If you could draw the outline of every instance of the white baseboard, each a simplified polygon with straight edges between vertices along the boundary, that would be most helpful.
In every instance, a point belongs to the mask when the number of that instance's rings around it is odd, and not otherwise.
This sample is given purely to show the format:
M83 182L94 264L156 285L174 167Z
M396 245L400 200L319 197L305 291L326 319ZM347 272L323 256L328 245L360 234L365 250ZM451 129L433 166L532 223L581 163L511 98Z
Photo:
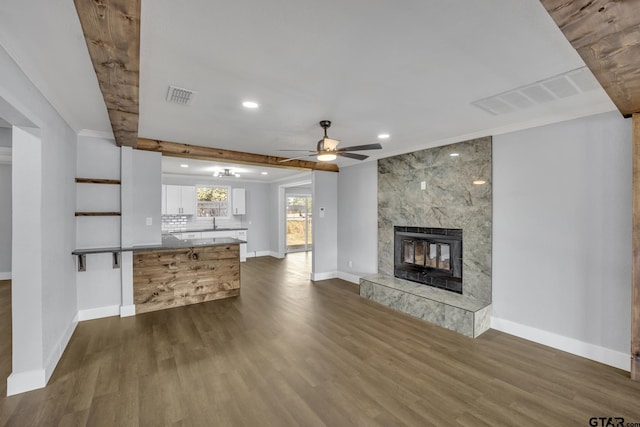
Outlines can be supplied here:
M128 305L126 306L121 306L119 307L119 311L120 317L126 317L135 316L136 312L135 305Z
M78 312L78 317L79 321L83 321L90 320L107 317L118 316L120 315L120 305L110 305L112 306L107 306L88 309L80 310Z
M339 277L336 271L332 271L334 272L313 273L310 274L310 280L313 281L318 281L331 279Z
M491 317L491 328L541 344L608 365L630 372L630 354L627 354L553 333L511 321L494 317Z
M40 369L16 374L12 372L7 379L7 396L11 396L33 390L42 388L46 386L46 378L44 369Z
M275 253L274 252L266 251L254 251L252 252L248 252L246 256L248 258L260 257L267 256L275 256L271 254Z
M79 315L77 312L74 317L63 334L55 345L50 354L47 358L45 364L45 385L49 380L55 369L74 332L79 320Z
M0 280L11 280L11 272L0 272Z
M7 396L11 396L17 394L45 387L56 367L74 332L78 322L78 314L76 314L63 334L53 348L46 360L44 369L33 370L16 374L12 372L7 379Z
M284 255L279 254L277 251L264 251L267 252L267 256L269 256L280 259L284 258Z
M341 271L337 271L337 277L341 279L349 282L354 283L359 285L361 275L354 274Z

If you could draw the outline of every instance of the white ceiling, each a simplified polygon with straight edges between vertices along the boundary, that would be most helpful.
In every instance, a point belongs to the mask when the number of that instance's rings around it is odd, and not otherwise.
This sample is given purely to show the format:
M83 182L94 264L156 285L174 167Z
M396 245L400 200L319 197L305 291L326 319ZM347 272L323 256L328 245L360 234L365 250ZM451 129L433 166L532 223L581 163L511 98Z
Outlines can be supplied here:
M309 171L280 168L261 167L251 165L231 164L220 162L162 156L162 171L165 176L200 178L205 178L208 180L222 180L228 182L246 181L253 182L275 182L297 176L304 177L310 179L310 175ZM213 175L225 169L229 169L240 176L237 177L229 177L217 178Z
M264 1L250 0L231 2L142 0L139 136L276 156L295 155L279 149L313 149L322 132L317 121L328 118L334 123L328 134L346 146L375 142L377 133L388 132L392 138L381 142L384 150L364 152L377 158L472 137L504 132L616 109L602 88L505 114L493 115L472 105L476 101L585 66L538 0L444 1L406 0L400 3L387 0ZM4 0L0 9L0 43L74 129L111 133L109 123L72 0ZM179 106L165 101L169 84L197 91L192 106ZM262 104L258 110L245 110L240 104L249 98ZM342 167L358 161L340 158L336 162Z

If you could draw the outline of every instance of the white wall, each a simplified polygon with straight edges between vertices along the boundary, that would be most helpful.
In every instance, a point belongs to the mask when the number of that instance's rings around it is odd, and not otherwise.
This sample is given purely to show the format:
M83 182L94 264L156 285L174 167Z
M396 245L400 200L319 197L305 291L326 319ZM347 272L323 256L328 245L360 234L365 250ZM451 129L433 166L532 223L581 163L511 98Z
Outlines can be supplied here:
M78 140L77 177L121 180L123 185L77 184L77 211L122 211L122 217L80 217L76 218L77 230L76 248L97 248L157 244L161 243L160 217L161 185L161 153L127 149L125 158L130 160L126 173L122 167L123 149L116 146L113 140L95 137L81 136ZM120 269L114 269L112 252L86 255L86 271L77 273L79 320L85 320L100 317L119 315L123 301L130 299L130 295L123 295L123 282L129 284L127 256L122 256ZM123 199L130 201L130 210L122 209L122 192L127 192ZM122 242L123 223L128 227L124 234L128 241ZM146 225L146 218L151 218L151 226ZM128 287L124 286L125 292L132 293Z
M377 259L378 231L377 218L377 162L371 161L364 163L347 167L341 169L338 175L338 269L340 277L357 283L360 277L377 273ZM350 260L353 266L349 266Z
M11 198L11 187L12 183L11 176L12 171L10 163L4 163L0 162L0 280L2 280L10 278L11 268L11 238L12 218L11 211L12 207ZM0 147L11 147L11 128L0 128Z
M112 268L113 261L111 253L86 255L86 272L76 272L79 320L117 314L121 299L120 270ZM120 158L120 149L113 140L99 137L79 136L77 146L76 176L82 178L92 178L120 180L121 175ZM116 247L120 246L120 217L76 217L76 248ZM85 184L76 184L76 211L120 211L120 185ZM111 311L105 310L105 307L111 307Z
M80 178L91 178L120 180L121 175L120 160L120 148L116 146L113 140L104 138L84 136L78 136L77 147L76 176ZM116 247L120 245L120 217L113 216L109 217L76 217L76 248ZM116 185L90 184L76 184L76 211L120 211L120 186ZM86 279L85 275L79 274L78 279ZM79 283L79 287L86 289L87 285ZM94 286L101 286L98 282Z
M333 172L313 171L312 176L313 200L313 226L312 230L313 236L312 267L311 280L322 280L337 277L338 241L337 237L338 231L338 173Z
M631 122L613 112L493 137L494 222L493 227L493 327L629 370L631 273L631 241L632 155Z
M11 128L0 127L0 147L12 147L12 132Z
M161 243L161 178L162 174L161 153L138 150L133 150L133 175L133 215L132 219L133 235L133 245L152 245ZM151 219L151 224L147 225L147 219Z
M0 48L0 67L2 74L0 81L0 116L14 125L28 125L32 128L13 128L12 195L13 199L12 288L13 368L7 383L8 393L12 394L44 386L52 373L74 329L77 305L74 258L70 255L75 245L75 183L76 135L13 61L4 49Z

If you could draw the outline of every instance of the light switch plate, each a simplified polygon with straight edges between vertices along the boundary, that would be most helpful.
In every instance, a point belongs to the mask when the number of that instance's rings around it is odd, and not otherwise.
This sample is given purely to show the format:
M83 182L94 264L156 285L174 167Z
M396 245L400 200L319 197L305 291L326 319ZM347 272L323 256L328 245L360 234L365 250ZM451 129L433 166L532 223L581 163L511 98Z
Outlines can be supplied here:
M153 222L153 221L152 217L146 217L146 224L147 226L151 226Z

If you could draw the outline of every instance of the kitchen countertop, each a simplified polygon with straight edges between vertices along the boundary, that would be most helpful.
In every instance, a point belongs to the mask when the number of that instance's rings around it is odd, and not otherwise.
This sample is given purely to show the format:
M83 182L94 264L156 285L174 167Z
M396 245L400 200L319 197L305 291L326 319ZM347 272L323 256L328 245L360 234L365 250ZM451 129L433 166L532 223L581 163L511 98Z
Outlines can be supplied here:
M248 228L244 227L220 228L222 227L214 228L209 227L207 228L194 228L190 229L184 228L179 228L164 230L161 232L170 234L177 233L199 232L216 231L227 231L244 230L248 230Z
M72 252L73 255L80 255L100 253L113 253L117 252L153 250L176 249L194 247L219 246L223 245L247 243L245 241L233 238L224 237L216 238L181 239L172 235L164 234L162 237L162 244L137 246L126 248L117 247L101 248L77 249Z

